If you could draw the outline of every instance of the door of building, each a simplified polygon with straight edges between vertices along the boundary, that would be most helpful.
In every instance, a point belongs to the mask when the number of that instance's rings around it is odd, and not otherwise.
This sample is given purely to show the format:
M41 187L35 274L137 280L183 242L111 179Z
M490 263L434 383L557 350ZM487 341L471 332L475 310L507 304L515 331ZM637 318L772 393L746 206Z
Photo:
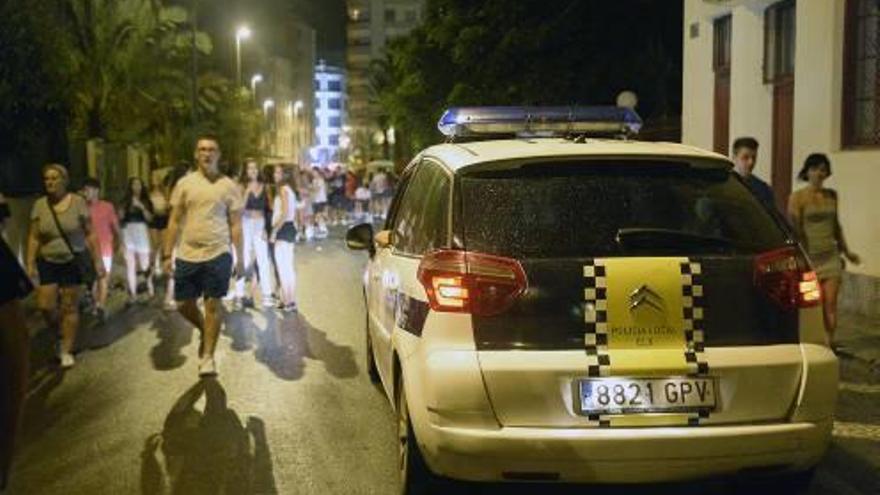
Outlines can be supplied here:
M784 0L771 5L765 12L765 36L764 77L765 83L773 85L772 142L772 165L771 182L777 205L784 212L792 184L792 160L795 75L796 5L795 0Z
M777 79L773 86L772 141L772 184L777 205L781 211L786 211L786 204L792 188L793 134L794 94L794 76Z
M731 16L728 15L715 20L713 24L713 69L715 77L714 85L713 150L724 155L728 155L729 149L730 95L731 53Z

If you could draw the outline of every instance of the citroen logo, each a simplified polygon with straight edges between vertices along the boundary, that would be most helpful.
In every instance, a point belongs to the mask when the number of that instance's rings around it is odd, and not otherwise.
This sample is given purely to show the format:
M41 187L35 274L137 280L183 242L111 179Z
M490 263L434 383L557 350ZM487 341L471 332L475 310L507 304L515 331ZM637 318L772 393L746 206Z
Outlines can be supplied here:
M652 289L646 285L642 285L631 293L629 299L630 303L629 310L633 311L641 305L645 305L654 309L660 312L664 312L664 305L663 298Z

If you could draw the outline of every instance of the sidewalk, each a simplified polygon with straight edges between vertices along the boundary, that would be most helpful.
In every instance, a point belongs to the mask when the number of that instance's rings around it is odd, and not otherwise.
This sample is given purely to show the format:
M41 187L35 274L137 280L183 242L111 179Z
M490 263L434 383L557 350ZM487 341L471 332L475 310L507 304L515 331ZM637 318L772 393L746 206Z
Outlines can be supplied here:
M880 370L880 319L863 316L851 313L840 313L837 333L835 339L839 346L838 353L841 357L861 360Z

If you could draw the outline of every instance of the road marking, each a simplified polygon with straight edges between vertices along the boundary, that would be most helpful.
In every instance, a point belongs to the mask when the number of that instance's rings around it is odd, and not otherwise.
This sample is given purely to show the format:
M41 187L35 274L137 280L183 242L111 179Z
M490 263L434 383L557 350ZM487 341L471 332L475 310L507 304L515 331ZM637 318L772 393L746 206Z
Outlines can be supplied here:
M876 441L880 441L880 425L867 424L861 423L839 422L834 422L833 433L834 437L853 439Z
M865 394L880 394L880 384L867 384L859 383L839 382L839 390L844 391Z

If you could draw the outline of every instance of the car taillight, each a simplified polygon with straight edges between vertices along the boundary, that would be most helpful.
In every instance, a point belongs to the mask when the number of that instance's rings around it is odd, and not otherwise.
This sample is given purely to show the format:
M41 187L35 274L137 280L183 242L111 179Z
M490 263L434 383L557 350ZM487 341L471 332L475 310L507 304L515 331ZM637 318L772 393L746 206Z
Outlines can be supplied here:
M484 254L457 250L436 250L424 256L419 266L418 278L425 289L432 310L443 312L457 312L485 316L497 315L509 309L515 301L527 288L527 278L521 265L517 260Z
M767 297L781 308L787 310L806 307L816 306L821 303L821 293L820 286L816 273L810 270L806 262L793 246L760 254L756 257L754 266L755 284Z

